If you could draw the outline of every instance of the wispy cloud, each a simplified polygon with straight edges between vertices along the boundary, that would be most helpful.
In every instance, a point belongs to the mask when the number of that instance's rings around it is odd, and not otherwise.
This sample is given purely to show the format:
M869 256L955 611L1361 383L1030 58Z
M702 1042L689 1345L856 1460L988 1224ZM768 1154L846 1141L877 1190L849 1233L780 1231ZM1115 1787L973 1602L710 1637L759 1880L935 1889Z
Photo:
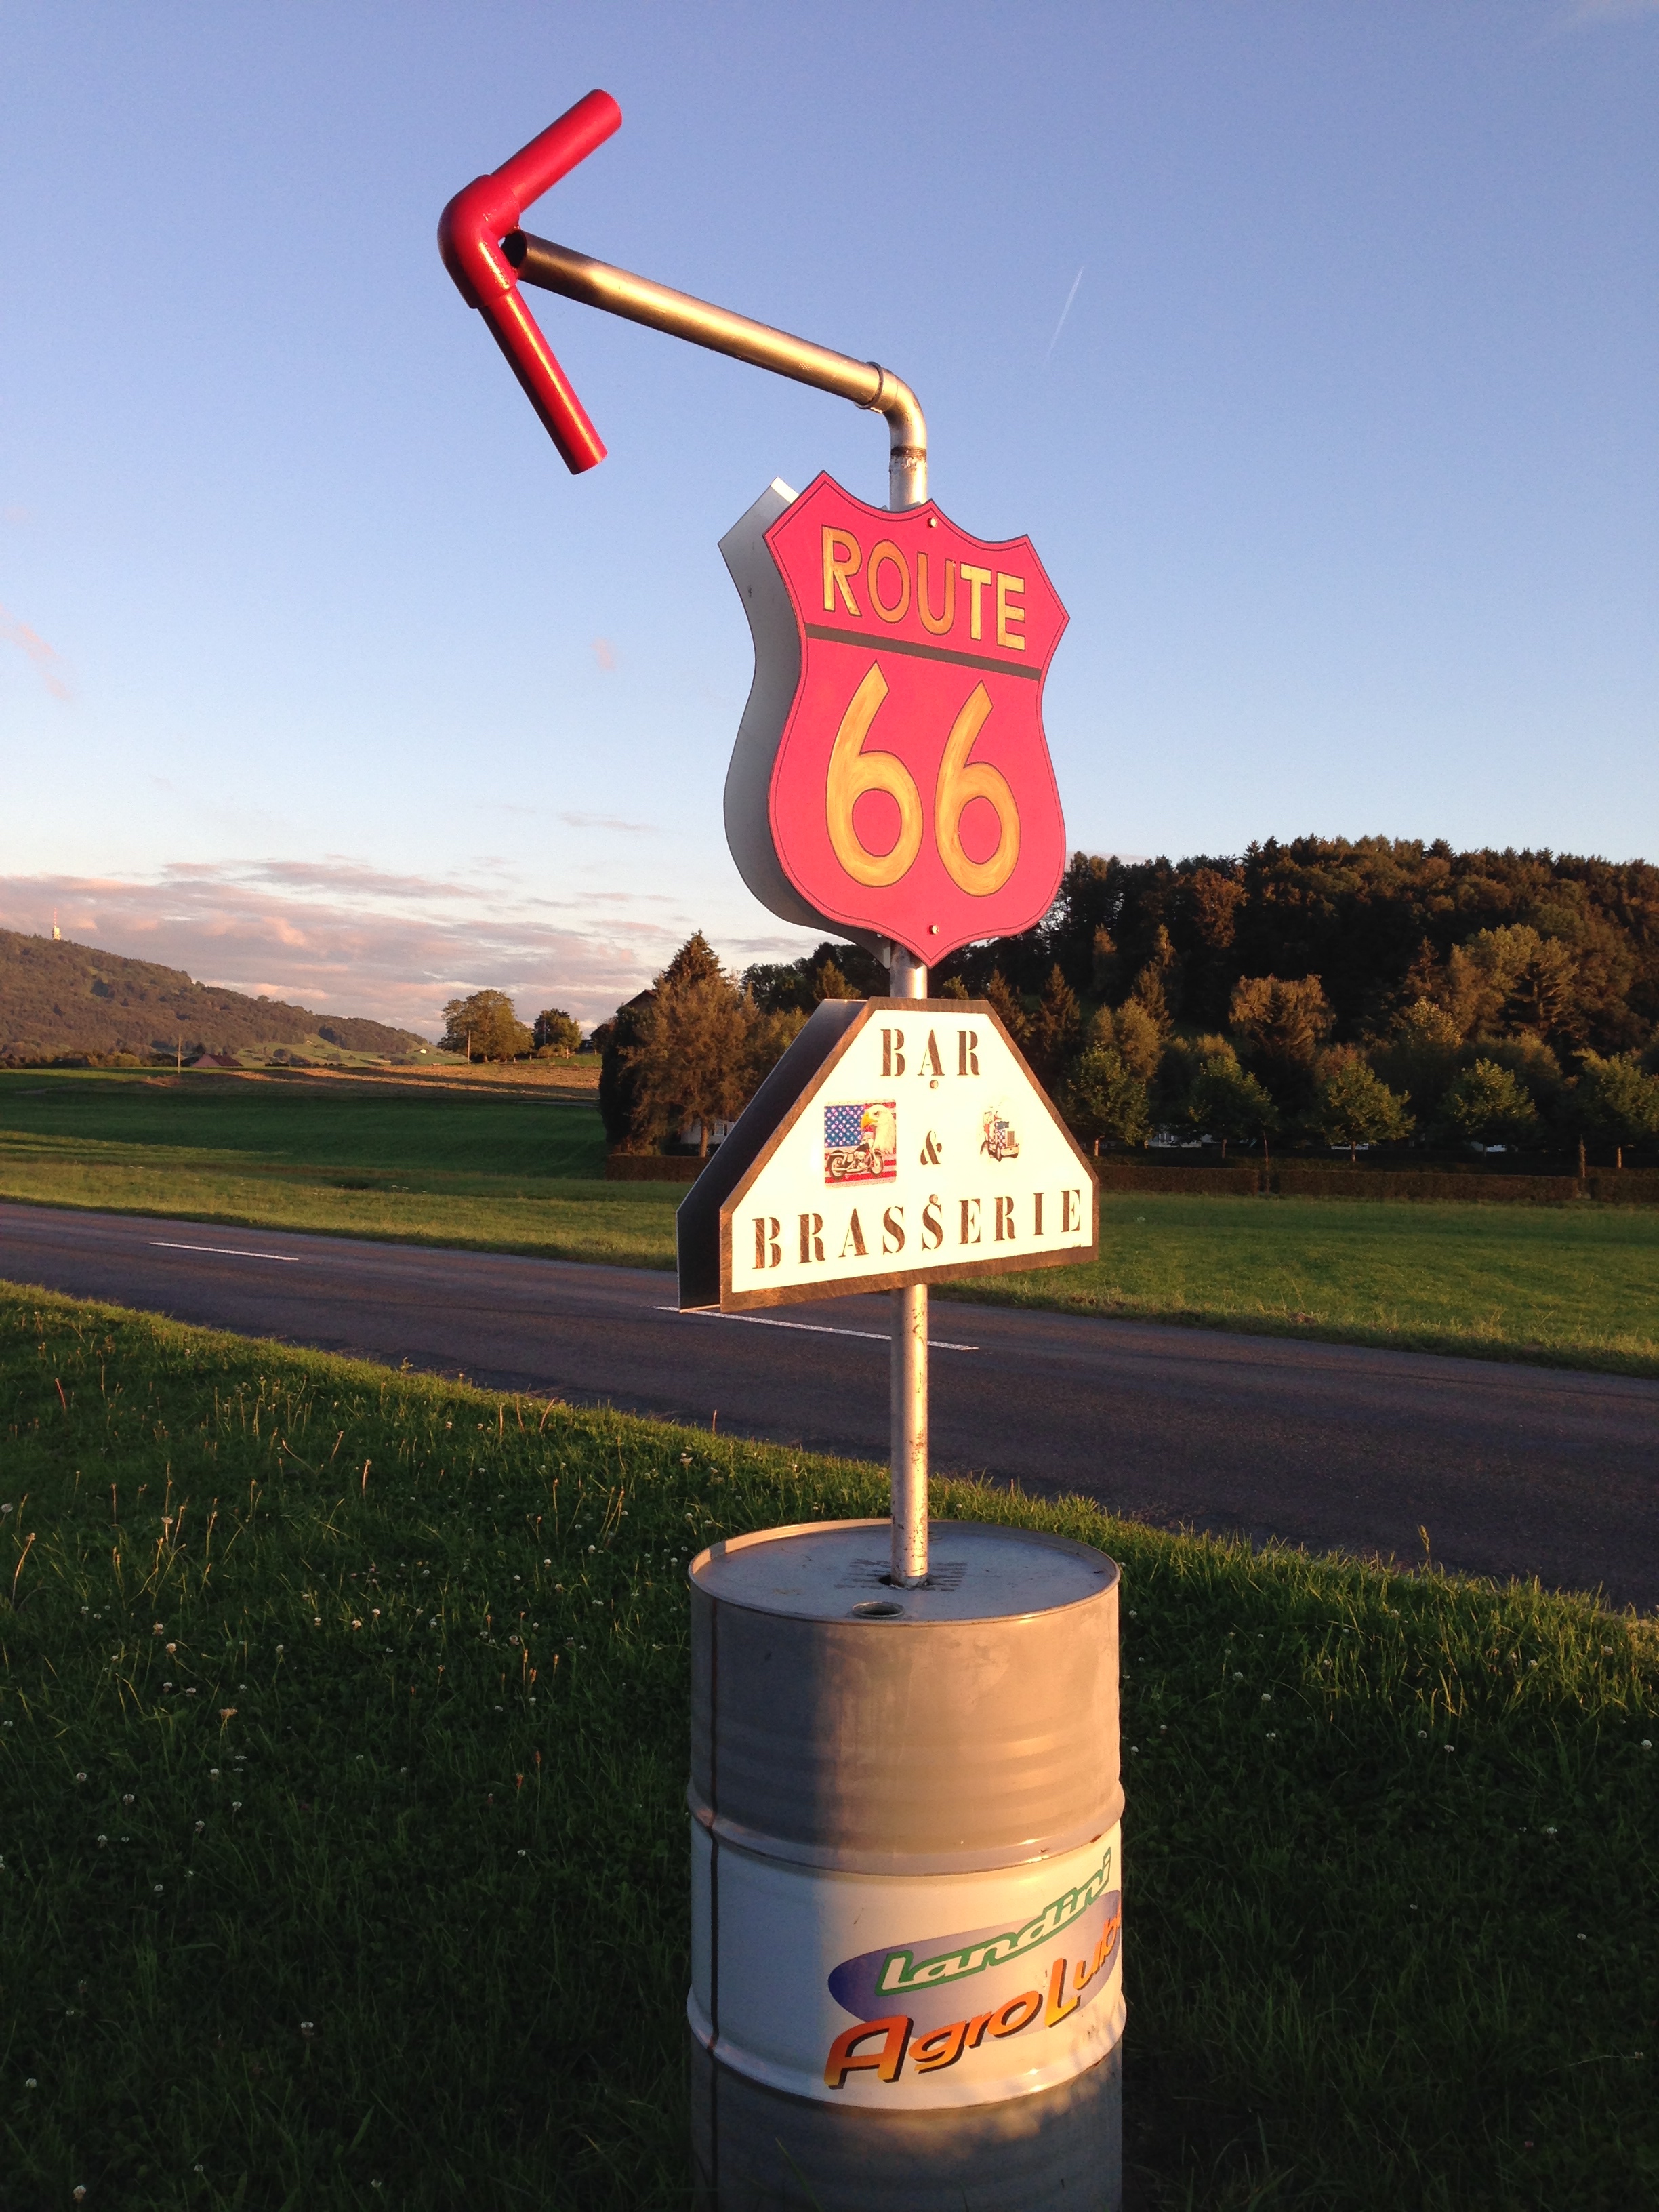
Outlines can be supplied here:
M34 663L48 690L55 696L66 702L72 695L62 670L64 665L55 650L33 630L0 605L0 640L15 646Z
M1080 287L1084 269L1080 266L1068 294L1044 357L1045 365L1051 357Z
M599 670L607 672L612 672L619 665L617 652L611 641L601 635L597 635L589 644Z
M582 830L598 829L634 834L656 834L656 825L624 820L612 816L577 811L562 811L556 818L568 826Z

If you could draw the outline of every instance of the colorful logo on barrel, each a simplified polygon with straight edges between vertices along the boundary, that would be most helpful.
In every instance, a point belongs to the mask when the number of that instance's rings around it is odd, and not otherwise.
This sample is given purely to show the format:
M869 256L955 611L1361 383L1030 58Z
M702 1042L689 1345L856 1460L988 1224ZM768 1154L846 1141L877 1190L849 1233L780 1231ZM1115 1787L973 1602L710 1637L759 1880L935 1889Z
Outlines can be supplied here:
M896 1173L897 1137L895 1101L829 1103L823 1110L824 1179L827 1184L881 1182L893 1180Z
M932 503L898 514L869 507L822 473L765 532L765 542L787 589L799 632L800 677L772 766L768 811L772 845L787 879L820 916L902 943L931 966L963 943L1030 927L1049 908L1065 864L1065 829L1042 720L1042 679L1068 618L1028 538L992 543L969 537Z
M830 2089L841 2088L853 2072L871 2071L885 2084L897 2080L907 2065L915 2074L941 2070L987 2045L1040 2025L1044 2031L1060 2027L1108 1986L1117 1957L1121 1923L1121 1890L1112 1887L1114 1850L1108 1844L1098 1866L1083 1883L1061 1892L1028 1919L933 1939L890 1944L841 1962L827 1978L831 1996L858 2023L834 2038L826 2059L824 2080Z

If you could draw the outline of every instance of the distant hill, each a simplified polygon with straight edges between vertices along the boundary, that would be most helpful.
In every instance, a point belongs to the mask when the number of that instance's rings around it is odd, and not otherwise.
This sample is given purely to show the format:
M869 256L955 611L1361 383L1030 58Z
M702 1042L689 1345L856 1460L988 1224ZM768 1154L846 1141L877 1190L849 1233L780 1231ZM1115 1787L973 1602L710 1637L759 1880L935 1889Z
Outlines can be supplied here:
M29 1064L80 1055L103 1057L117 1054L174 1059L181 1042L186 1060L202 1053L331 1059L349 1054L402 1060L431 1048L428 1039L366 1018L321 1016L302 1007L197 983L184 972L61 939L0 931L0 1064Z

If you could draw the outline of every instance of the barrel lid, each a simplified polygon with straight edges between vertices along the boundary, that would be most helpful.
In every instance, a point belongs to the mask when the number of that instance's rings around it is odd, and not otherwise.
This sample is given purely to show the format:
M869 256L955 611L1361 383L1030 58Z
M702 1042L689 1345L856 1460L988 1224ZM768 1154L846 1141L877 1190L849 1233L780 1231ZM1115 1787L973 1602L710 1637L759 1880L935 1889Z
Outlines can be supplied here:
M1054 1612L1097 1596L1117 1581L1118 1567L1107 1555L1081 1542L1042 1532L964 1522L936 1521L932 1524L929 1583L918 1589L899 1589L890 1584L887 1520L797 1524L720 1540L695 1558L689 1571L695 1585L716 1602L799 1619L857 1623L888 1628L1010 1618Z

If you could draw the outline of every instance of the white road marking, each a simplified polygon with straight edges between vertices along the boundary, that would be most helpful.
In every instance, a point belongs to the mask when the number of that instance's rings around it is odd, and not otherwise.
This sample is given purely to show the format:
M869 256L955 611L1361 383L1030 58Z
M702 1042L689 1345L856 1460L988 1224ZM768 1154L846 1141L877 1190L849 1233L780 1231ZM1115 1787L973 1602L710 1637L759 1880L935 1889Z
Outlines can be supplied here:
M708 1310L691 1310L688 1311L672 1306L659 1306L658 1310L690 1318L744 1322L810 1333L830 1334L890 1344L890 1333L837 1328L830 1325L799 1323L750 1314L726 1314ZM972 1353L981 1349L978 1346L929 1339L929 1348Z
M150 1240L152 1246L157 1249L169 1249L225 1256L241 1256L286 1264L299 1264L300 1256L233 1248L210 1247L168 1240Z

